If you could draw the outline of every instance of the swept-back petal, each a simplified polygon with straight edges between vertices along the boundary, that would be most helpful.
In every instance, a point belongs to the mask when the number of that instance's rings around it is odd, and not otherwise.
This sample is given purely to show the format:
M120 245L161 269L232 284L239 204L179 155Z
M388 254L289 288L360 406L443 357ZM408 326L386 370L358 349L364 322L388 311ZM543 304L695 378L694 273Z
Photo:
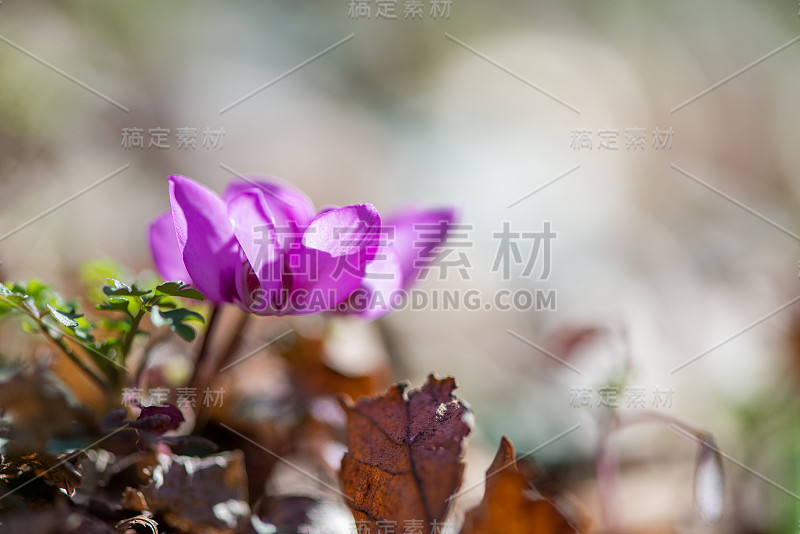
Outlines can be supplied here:
M222 199L211 190L189 178L179 175L169 177L171 210L176 232L177 242L187 271L197 288L211 300L217 302L232 302L236 294L235 283L236 269L241 267L240 248L234 234L226 206Z
M155 266L162 277L166 280L174 281L175 280L187 283L192 283L191 278L185 268L177 240L171 212L166 210L150 223L148 235L151 252Z
M454 208L441 208L427 210L407 209L388 217L384 224L384 231L389 232L390 241L394 246L400 262L403 280L403 287L407 288L418 280L420 272L435 261L440 249L457 217Z
M372 320L383 316L392 311L392 299L395 293L402 289L402 276L399 258L393 246L385 245L379 248L373 260L368 263L365 269L365 274L360 286L354 291L346 301L337 307L338 312L348 314L356 314L366 319Z

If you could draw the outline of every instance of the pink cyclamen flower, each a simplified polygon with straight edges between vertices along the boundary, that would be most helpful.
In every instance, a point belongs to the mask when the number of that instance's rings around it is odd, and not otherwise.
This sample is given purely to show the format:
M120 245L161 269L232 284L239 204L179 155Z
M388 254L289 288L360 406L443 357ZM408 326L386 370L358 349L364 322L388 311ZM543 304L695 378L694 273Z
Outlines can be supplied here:
M378 243L380 216L370 203L332 209L315 216L313 206L306 196L292 187L253 179L232 183L221 197L206 187L185 176L174 175L169 178L170 210L155 219L149 229L150 244L156 267L164 278L191 283L211 301L235 303L244 309L261 315L314 313L332 309L361 284L366 264L373 258Z
M371 297L384 297L413 283L422 269L432 262L454 219L452 210L407 210L393 217L385 227L373 205L365 204L325 209L316 214L311 201L300 191L290 186L252 178L231 182L221 197L206 187L184 176L174 175L169 178L170 210L158 216L149 227L149 239L155 265L164 278L194 284L210 301L235 303L246 310L261 315L303 314L330 311L359 314L367 318L377 317L390 311L385 305L354 306L352 296L357 293Z

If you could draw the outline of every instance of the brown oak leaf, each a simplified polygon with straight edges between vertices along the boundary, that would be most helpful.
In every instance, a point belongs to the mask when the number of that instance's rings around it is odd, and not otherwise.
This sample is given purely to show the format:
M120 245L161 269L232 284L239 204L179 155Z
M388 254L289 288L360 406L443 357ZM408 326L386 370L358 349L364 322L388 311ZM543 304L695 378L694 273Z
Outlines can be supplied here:
M461 484L464 467L461 457L464 439L471 429L467 419L471 413L468 407L452 394L456 386L454 378L438 379L431 375L421 389L406 391L407 383L394 384L383 396L360 399L356 404L349 403L345 406L348 415L347 434L349 452L343 457L340 477L360 532L379 532L379 528L392 523L399 531L411 525L418 532L431 533L431 524L443 522L448 510L449 498Z
M486 473L486 485L484 497L480 504L468 511L460 534L521 534L525 533L548 534L571 534L582 532L570 523L551 501L533 495L533 489L523 475L517 470L514 447L509 438L503 437L495 458Z

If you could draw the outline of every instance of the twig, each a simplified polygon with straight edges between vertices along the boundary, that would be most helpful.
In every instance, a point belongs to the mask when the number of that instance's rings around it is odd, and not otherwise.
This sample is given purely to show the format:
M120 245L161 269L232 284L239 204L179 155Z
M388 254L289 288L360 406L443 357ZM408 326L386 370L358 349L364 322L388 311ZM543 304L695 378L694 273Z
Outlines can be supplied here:
M207 373L198 378L198 382L192 385L197 387L197 391L208 386L213 379L213 375L224 367L238 349L243 339L243 333L250 319L250 314L246 313L242 313L233 329L233 332L222 355L218 363ZM196 412L195 433L203 429L209 420L208 412L199 405Z
M195 387L199 379L202 375L202 370L204 366L205 360L209 345L211 336L219 314L220 306L214 303L211 308L205 333L201 344L199 348L195 359L195 363L192 375L189 381L190 386Z
M220 369L224 368L233 356L238 350L243 340L243 333L251 315L247 313L242 313L233 329L233 332L224 351L222 351L222 356L216 366L216 370L218 373ZM210 382L210 378L207 380Z
M122 360L124 365L134 340L135 336L139 333L138 328L139 325L146 312L145 307L141 307L137 315L132 320L130 328L123 339L122 348L121 346Z

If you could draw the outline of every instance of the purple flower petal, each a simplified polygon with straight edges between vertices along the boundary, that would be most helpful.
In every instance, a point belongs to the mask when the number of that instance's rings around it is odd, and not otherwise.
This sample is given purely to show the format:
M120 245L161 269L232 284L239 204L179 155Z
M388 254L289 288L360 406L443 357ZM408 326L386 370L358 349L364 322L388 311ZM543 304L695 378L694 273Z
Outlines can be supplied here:
M177 240L171 212L165 211L156 218L149 226L149 243L155 266L162 277L169 281L181 281L185 283L192 283L183 261Z
M172 216L175 226L178 245L187 271L196 286L206 297L215 302L232 302L237 294L235 283L236 271L241 268L241 250L235 237L226 205L219 196L209 189L186 177L174 174L169 179Z
M315 313L332 309L345 300L360 285L365 273L366 265L375 257L379 244L381 219L377 211L371 204L362 204L329 210L319 215L310 223L303 236L302 242L287 252L287 268L291 273L292 286L289 301L290 313L299 314Z
M262 178L256 176L231 182L228 186L222 196L228 202L244 192L253 192L258 194L263 212L269 215L272 219L281 244L282 248L289 248L291 241L300 241L303 231L315 216L314 207L309 198L301 191L287 184L266 181Z
M340 305L337 311L349 314L356 314L367 320L376 319L385 315L391 311L391 300L394 293L402 289L402 277L400 260L393 246L380 246L373 260L368 263L360 287L351 294L344 306Z
M264 212L264 207L258 194L253 191L245 191L228 200L228 211L235 235L246 259L242 269L237 270L237 289L240 301L247 310L259 314L275 313L283 305L280 301L282 282L282 262L283 258L272 221L268 214Z
M440 246L445 240L451 227L456 222L456 214L454 209L450 208L428 210L408 209L388 217L384 224L384 232L394 232L393 238L389 233L390 241L393 245L399 259L402 272L403 287L407 288L417 281L421 271L432 264L438 255Z

